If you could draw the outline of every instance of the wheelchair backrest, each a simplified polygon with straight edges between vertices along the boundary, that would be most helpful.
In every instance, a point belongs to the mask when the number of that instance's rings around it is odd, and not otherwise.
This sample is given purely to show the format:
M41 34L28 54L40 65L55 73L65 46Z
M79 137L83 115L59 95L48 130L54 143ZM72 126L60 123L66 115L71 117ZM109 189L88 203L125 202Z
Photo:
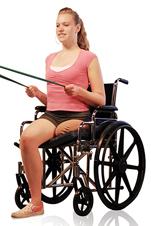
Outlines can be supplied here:
M115 106L116 99L117 87L117 83L112 83L108 84L105 84L105 88L106 98L106 105L110 105Z
M106 100L106 105L110 105L115 106L116 100L117 86L117 82L113 83L104 84L105 88ZM90 106L90 109L91 115L95 109L95 107ZM89 84L88 91L91 91L91 88Z

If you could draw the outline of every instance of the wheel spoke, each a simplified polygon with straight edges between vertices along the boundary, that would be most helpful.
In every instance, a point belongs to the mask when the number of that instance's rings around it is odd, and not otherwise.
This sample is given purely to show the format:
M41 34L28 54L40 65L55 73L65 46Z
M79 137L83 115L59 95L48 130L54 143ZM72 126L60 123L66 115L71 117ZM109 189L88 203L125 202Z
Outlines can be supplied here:
M29 198L27 196L27 202L30 202Z
M119 173L116 177L116 184L115 195L115 199L116 203L118 203L120 191L121 179L121 174Z
M52 150L52 154L53 156L57 154L57 148L53 148Z
M52 155L53 156L51 152L50 153L49 149L46 149L46 152L49 158L52 159Z
M57 175L57 170L55 169L54 168L52 172L53 178L54 179Z
M108 186L109 186L116 175L117 175L118 171L116 170L114 170L110 175L110 176L105 184L103 189L106 190Z
M142 168L138 166L131 165L127 165L127 169L138 170L142 170Z
M84 205L85 204L82 204L81 206L81 210L83 213Z
M83 203L83 199L82 195L80 195L79 202L78 203L82 205Z
M53 196L55 199L56 195L56 187L53 187Z
M118 154L121 159L123 157L124 149L124 128L121 129L119 144L118 150Z
M21 202L22 205L26 200L25 197Z
M125 173L121 175L123 176L122 177L127 188L130 194L132 194L132 190L129 183L126 173Z
M55 169L53 169L52 174L53 180L57 175L57 170ZM53 187L53 197L57 196L56 195L56 187ZM56 183L57 182L53 183L56 184Z
M118 164L118 162L111 162L103 161L99 161L99 165L112 166L117 166Z
M65 174L64 177L64 181L67 183L69 183L69 178L68 180Z
M134 141L124 155L124 158L127 159L131 153L135 145L135 141Z
M47 168L46 176L46 180L52 171L52 166L49 166L48 170Z

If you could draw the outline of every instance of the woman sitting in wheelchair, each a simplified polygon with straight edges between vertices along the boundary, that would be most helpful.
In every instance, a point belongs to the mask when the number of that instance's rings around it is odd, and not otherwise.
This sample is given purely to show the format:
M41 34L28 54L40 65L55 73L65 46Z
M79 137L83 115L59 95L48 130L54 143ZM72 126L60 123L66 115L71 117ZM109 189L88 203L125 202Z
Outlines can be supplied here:
M96 107L96 106L105 104L105 96L104 85L100 68L97 56L93 53L89 51L89 44L83 23L78 14L70 8L64 8L59 11L56 23L56 34L58 39L62 44L62 50L56 53L50 54L46 59L46 79L59 83L60 83L66 87L57 86L56 84L47 83L47 94L45 94L36 87L32 85L26 88L26 92L29 97L37 97L47 108L46 112L41 117L30 124L22 133L20 141L20 146L22 158L31 194L31 202L24 208L12 214L12 217L20 218L43 214L44 212L43 204L41 198L41 182L43 171L43 166L38 148L41 144L54 137L70 131L77 131L79 126L83 121L89 121L91 116L89 109L89 105ZM87 91L90 82L91 92Z

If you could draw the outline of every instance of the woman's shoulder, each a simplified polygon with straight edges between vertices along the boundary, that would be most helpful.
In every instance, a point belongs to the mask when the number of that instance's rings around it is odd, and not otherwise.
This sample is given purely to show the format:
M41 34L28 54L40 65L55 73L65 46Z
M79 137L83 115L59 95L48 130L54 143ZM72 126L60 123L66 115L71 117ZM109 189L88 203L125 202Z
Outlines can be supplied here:
M55 52L50 54L46 57L46 61L53 59L58 52Z
M82 55L82 59L85 59L85 65L88 70L88 68L91 62L94 58L97 58L97 55L94 53L90 51L87 51L82 49L81 54L82 52L81 57Z
M94 53L93 52L82 49L81 50L82 54L86 56L88 58L94 58L98 56Z

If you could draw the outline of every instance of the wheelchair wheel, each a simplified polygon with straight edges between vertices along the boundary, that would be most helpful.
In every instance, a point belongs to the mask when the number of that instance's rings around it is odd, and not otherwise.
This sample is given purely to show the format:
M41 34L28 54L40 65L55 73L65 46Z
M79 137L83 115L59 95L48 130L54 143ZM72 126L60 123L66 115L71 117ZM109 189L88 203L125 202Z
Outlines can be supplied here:
M104 131L101 137L95 154L94 173L95 180L98 193L103 203L109 208L113 210L120 210L124 208L130 204L137 196L141 188L144 179L145 169L145 157L144 148L140 137L136 131L128 124L124 122L116 121L108 126Z
M53 187L49 187L48 182L50 182L61 173L62 166L63 167L69 165L70 163L67 159L63 158L61 158L61 152L59 149L55 148L51 149L46 149L46 157L47 155L45 162L45 178L46 188L42 190L42 200L47 203L52 204L56 204L61 202L67 198L71 192L73 188L72 186L68 187L63 187L59 186L60 183L61 185L61 179L55 183L56 186ZM67 183L72 183L72 167L63 177L64 182ZM72 148L70 147L66 147L66 152L71 158L72 154ZM58 182L58 188L57 186L56 188L57 184Z
M73 202L73 206L76 213L77 214L81 216L85 216L90 213L91 210L93 205L93 197L92 193L90 189L86 187L82 187L76 191Z
M15 194L15 201L17 206L21 209L27 205L30 201L31 198L30 193L31 192L27 192L27 191L24 187L23 185L22 185L18 187Z

